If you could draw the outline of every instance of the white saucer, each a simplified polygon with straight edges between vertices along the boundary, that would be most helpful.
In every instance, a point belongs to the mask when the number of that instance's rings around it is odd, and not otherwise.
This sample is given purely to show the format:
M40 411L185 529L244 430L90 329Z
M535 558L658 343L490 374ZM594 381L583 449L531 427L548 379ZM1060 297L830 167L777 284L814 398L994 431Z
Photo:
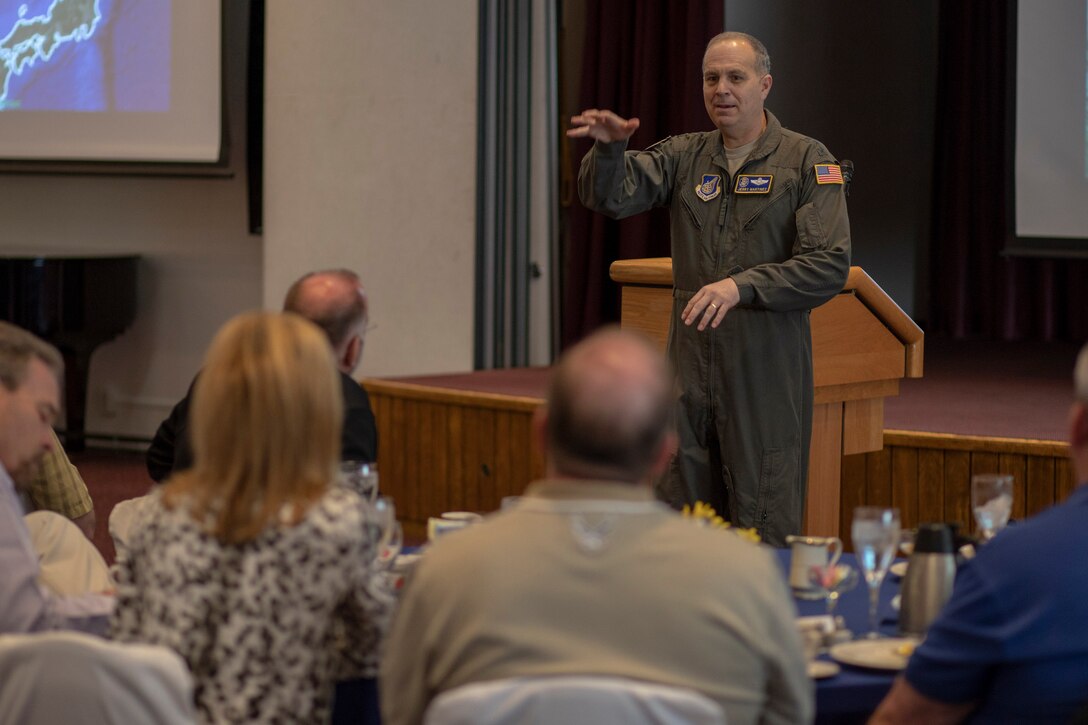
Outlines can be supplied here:
M807 664L807 673L810 678L815 679L822 679L834 676L841 672L841 667L834 662L823 660L813 660Z
M830 656L836 661L844 664L873 669L896 671L904 669L909 659L909 654L904 654L902 650L909 647L911 651L918 640L913 638L883 638L879 639L865 639L837 644L830 649Z
M907 561L902 561L893 564L889 567L889 571L892 575L900 578L904 577L907 571L908 563Z

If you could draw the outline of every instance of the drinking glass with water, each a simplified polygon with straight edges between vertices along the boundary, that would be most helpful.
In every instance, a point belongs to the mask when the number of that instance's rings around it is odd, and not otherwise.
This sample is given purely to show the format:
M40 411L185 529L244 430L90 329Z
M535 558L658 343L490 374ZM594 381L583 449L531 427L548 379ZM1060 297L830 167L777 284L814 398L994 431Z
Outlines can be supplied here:
M871 639L880 637L877 627L877 612L879 600L879 591L894 556L900 540L900 517L898 509L869 506L855 508L852 526L852 541L858 563L869 589L869 632L864 636Z
M1008 474L979 474L972 477L971 488L972 510L983 543L989 541L1006 526L1010 517L1013 500L1013 476Z

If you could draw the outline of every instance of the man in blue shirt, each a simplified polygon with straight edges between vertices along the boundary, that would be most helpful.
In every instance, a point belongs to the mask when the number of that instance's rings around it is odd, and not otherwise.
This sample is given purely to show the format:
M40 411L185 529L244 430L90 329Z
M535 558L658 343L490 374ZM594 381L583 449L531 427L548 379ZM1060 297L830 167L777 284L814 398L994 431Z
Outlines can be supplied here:
M1080 352L1075 371L1076 397L1069 414L1070 451L1076 481L1080 484L1064 503L1003 531L959 571L952 596L912 657L904 676L898 679L870 723L924 722L928 725L950 722L1066 722L1088 699L1088 569L1080 560L1088 550L1088 423L1088 345Z

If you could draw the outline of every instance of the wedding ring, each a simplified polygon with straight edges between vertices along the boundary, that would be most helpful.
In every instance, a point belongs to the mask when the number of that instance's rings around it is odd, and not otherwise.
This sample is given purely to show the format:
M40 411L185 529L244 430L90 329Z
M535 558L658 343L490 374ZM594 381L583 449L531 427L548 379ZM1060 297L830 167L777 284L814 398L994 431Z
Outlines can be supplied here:
M717 309L718 305L714 303L710 303L710 305L709 306L714 309Z

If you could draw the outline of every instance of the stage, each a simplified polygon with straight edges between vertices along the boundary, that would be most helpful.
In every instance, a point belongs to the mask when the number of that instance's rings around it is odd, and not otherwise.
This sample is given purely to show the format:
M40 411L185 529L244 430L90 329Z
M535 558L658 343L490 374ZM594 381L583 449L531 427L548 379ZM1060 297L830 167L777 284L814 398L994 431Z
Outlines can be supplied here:
M1067 454L1065 422L1072 395L1072 370L1078 348L1074 345L953 342L927 338L923 378L901 380L899 395L884 400L884 448L876 452L842 456L840 534L848 542L852 507L865 503L898 505L905 527L924 521L956 521L970 531L969 482L973 472L1008 471L1017 477L1013 517L1022 517L1063 499L1073 485ZM495 510L503 496L520 493L528 482L542 474L544 465L531 440L530 421L546 390L548 369L527 368L443 375L363 380L374 405L380 436L379 458L383 491L395 497L399 517L410 535L421 536L428 516L452 509Z

